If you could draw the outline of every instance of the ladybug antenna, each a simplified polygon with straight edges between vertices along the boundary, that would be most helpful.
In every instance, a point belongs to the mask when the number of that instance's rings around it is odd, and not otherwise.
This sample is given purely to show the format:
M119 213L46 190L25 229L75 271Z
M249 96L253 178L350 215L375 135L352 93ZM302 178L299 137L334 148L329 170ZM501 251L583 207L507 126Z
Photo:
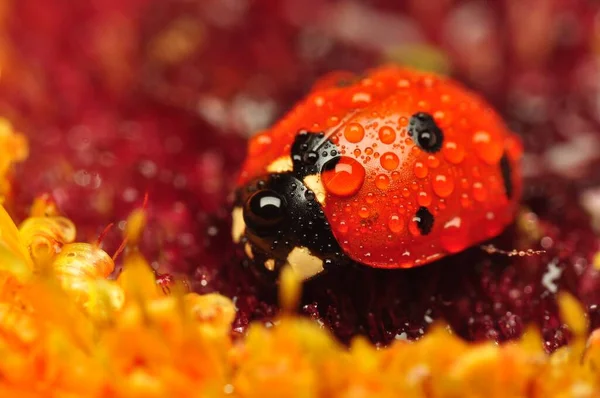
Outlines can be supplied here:
M96 246L100 246L103 240L106 236L109 231L111 230L114 225L114 223L109 223L105 228L100 234L97 239L95 243Z
M547 252L544 250L535 250L531 249L523 250L518 251L514 249L511 251L507 251L496 248L492 243L487 245L483 245L479 247L489 254L498 254L505 255L509 257L513 257L517 256L522 257L539 255Z

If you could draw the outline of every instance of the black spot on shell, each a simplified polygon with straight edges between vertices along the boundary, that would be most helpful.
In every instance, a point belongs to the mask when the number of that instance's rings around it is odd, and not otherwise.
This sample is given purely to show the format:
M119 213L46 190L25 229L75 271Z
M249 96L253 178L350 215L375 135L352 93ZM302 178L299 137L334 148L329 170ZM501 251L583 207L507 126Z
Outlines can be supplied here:
M506 152L505 152L500 160L500 167L503 180L504 184L505 192L508 199L511 199L513 194L513 188L512 175L511 177L512 172L512 168Z
M415 214L414 220L417 224L421 235L426 235L430 233L433 227L434 221L434 217L429 210L425 207L420 207Z

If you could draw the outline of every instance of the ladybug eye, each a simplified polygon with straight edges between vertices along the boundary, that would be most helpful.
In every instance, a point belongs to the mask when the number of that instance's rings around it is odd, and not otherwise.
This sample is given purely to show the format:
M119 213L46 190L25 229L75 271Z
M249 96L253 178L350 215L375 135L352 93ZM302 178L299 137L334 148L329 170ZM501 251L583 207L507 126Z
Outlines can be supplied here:
M244 220L248 227L258 234L268 234L271 230L279 225L283 221L285 214L285 200L277 193L271 190L262 190L253 194L246 202L243 212Z
M432 153L437 152L442 146L443 138L443 134L440 128L436 124L432 116L429 114L422 112L414 114L410 119L409 126L409 133L418 147L427 152Z

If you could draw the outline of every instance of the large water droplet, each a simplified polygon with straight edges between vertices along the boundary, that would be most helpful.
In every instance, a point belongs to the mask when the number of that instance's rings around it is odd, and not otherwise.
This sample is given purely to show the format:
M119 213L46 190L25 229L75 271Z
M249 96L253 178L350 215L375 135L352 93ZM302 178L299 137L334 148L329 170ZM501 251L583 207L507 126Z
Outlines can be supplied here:
M354 195L363 185L365 178L365 168L357 161L351 157L342 156L341 158L328 161L323 167L322 178L325 189L330 193L342 197Z

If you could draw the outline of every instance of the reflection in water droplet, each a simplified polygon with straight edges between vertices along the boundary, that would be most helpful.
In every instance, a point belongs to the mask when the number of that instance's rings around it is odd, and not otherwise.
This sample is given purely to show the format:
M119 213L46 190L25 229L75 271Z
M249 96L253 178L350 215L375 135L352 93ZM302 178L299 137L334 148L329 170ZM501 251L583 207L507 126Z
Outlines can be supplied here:
M342 156L339 160L333 159L327 162L323 167L322 178L325 189L330 193L339 196L350 196L356 193L363 185L365 177L365 169L359 162L350 157Z

